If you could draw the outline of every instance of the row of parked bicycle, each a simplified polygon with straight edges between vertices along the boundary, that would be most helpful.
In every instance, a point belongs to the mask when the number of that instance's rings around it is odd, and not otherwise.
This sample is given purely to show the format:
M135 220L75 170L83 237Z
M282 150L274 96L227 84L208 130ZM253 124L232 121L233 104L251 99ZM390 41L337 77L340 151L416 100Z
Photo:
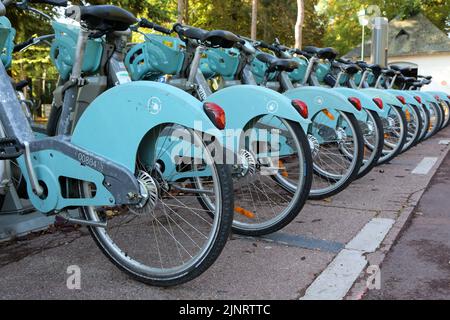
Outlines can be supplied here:
M0 6L0 112L0 208L7 192L15 192L42 213L57 215L60 222L87 225L103 253L121 269L141 281L160 286L176 285L193 279L209 268L223 250L231 230L245 236L259 236L277 231L289 224L301 211L307 199L323 199L339 193L353 181L369 173L374 166L385 163L447 126L450 118L450 98L446 93L418 91L421 87L430 83L430 77L406 77L411 70L393 66L385 68L360 61L353 62L337 58L337 53L331 48L306 47L302 50L256 41L221 30L208 31L176 23L170 30L111 5L67 7L65 22L55 21L46 13L31 7L32 2L54 6L68 6L65 0L3 0ZM60 75L47 128L34 125L29 116L29 104L21 92L26 83L12 83L4 68L10 67L14 52L26 50L30 45L51 45L50 56ZM28 11L50 20L55 32L14 45L15 30L5 16L6 9ZM143 43L129 44L132 32L141 33ZM79 208L80 217L69 216L65 210ZM143 33L143 28L152 29L154 33Z

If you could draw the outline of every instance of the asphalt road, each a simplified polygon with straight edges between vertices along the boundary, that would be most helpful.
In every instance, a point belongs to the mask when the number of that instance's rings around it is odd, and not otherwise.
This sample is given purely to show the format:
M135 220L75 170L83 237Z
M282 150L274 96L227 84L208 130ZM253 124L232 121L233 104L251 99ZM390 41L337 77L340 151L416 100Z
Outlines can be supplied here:
M381 268L381 290L370 290L364 298L369 300L382 299L450 299L450 155L447 155L416 208L413 218L384 262Z

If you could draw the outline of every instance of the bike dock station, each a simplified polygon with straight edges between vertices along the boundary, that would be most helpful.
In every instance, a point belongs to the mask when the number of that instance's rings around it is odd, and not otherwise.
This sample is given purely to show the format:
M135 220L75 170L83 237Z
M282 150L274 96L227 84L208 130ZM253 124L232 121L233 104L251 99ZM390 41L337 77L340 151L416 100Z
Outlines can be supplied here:
M378 7L370 17L363 9L357 14L363 28L361 60L349 59L330 47L302 46L300 3L293 48L283 44L278 37L272 42L257 40L257 27L252 25L252 39L226 30L206 30L185 24L182 15L177 23L160 25L116 5L71 5L65 0L0 0L0 273L0 297L4 299L159 299L326 300L361 299L382 285L382 266L403 232L420 212L421 200L442 172L441 164L450 162L450 95L443 90L426 90L434 81L420 67L389 62L389 23ZM32 80L18 81L14 62L21 53L38 46L46 46L56 78L47 122L35 128L36 101L27 96ZM13 23L15 11L47 21L54 34L35 36L19 44ZM365 60L364 27L372 27L371 62ZM178 15L182 14L189 0L178 0ZM257 24L257 0L253 0L252 23ZM450 217L443 214L441 223L450 225ZM139 43L130 43L136 33L140 38Z

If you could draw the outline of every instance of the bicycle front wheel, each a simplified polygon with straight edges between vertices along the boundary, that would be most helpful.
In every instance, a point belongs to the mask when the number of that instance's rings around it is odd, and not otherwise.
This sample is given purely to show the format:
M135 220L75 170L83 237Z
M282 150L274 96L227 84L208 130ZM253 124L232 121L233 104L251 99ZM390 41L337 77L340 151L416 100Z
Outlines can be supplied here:
M198 132L177 125L168 124L152 132L141 145L136 164L136 177L147 195L142 203L137 206L103 208L93 207L83 207L80 212L88 220L106 222L106 228L96 227L90 228L92 236L105 255L119 268L140 281L157 286L168 286L177 285L193 279L201 274L217 259L225 244L230 233L233 214L233 197L231 176L228 167L215 164L205 142ZM203 208L196 199L202 193L207 193L215 205L213 214ZM90 183L85 182L80 185L81 196L86 197L92 196L95 190ZM191 182L193 176L202 180L202 189L196 189ZM192 139L191 145L180 140L180 131Z

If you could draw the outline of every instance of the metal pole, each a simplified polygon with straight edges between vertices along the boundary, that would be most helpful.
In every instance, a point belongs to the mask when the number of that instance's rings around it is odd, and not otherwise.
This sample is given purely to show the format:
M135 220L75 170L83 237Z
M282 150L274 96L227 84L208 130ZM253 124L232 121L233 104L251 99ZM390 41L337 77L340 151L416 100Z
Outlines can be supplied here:
M388 19L384 17L377 17L373 19L372 49L371 57L372 63L377 64L383 67L387 67L388 49Z
M363 24L362 29L362 38L361 55L361 61L364 61L365 49L365 27Z

